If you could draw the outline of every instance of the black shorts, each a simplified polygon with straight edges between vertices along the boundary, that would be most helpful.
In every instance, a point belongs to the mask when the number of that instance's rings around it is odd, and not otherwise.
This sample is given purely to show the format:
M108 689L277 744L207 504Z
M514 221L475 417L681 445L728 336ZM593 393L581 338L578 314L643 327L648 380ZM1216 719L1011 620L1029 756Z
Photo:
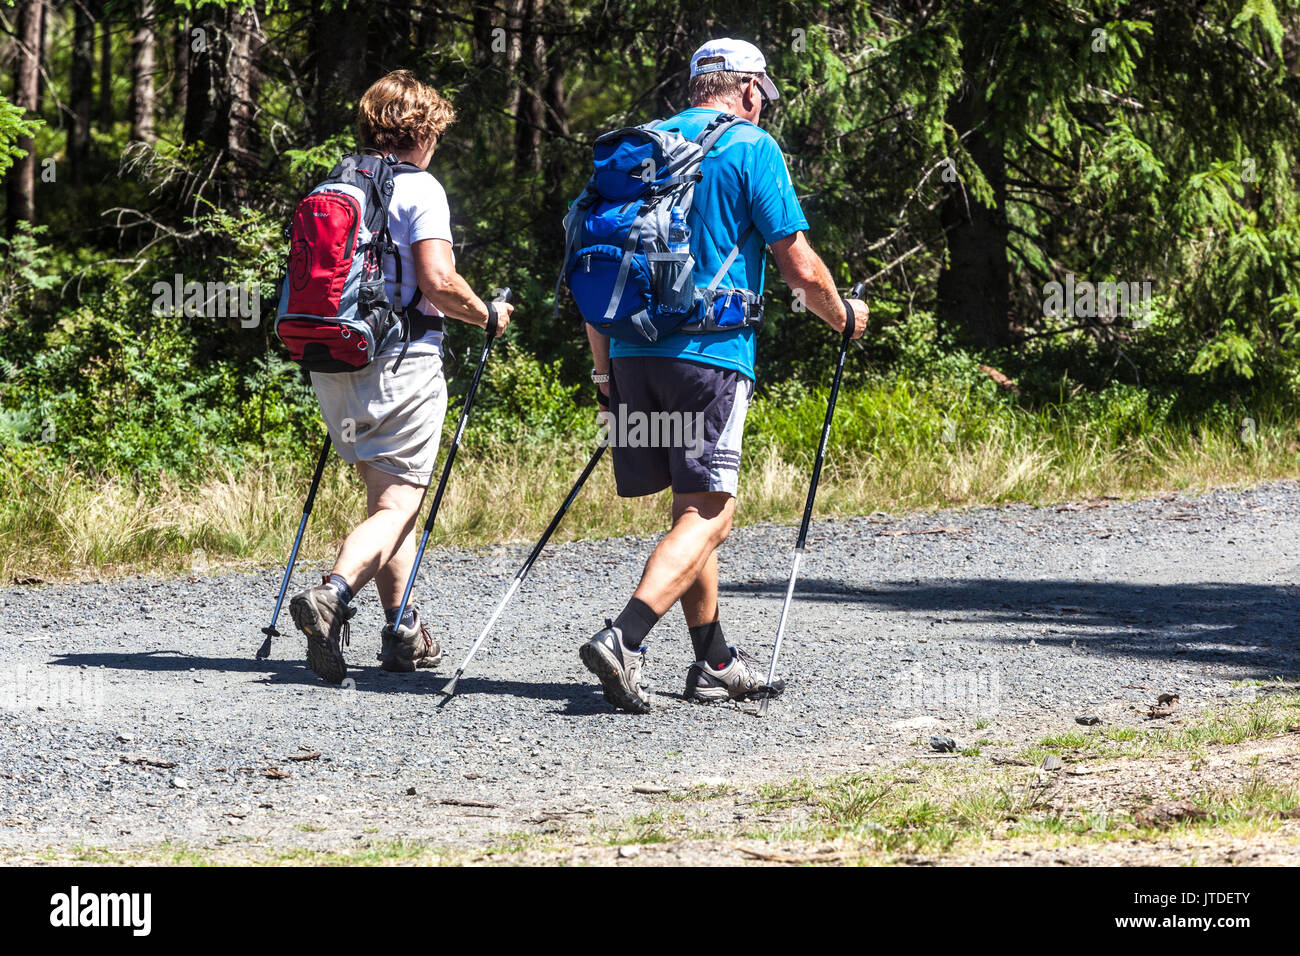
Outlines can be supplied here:
M611 448L617 491L621 497L640 497L671 487L674 493L724 492L734 496L737 490L744 422L753 394L754 382L737 371L666 357L633 356L612 358L608 439Z

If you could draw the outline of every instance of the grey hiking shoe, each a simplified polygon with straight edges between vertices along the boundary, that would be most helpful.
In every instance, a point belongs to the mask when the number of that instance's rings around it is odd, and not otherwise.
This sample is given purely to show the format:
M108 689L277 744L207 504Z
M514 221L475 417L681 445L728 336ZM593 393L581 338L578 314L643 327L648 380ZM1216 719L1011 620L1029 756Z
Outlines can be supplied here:
M606 700L616 708L631 713L646 713L650 711L650 698L641 685L641 674L645 656L644 647L632 652L623 646L621 631L606 618L606 626L581 647L579 652L582 662L601 682Z
M685 695L686 699L701 702L709 702L744 699L756 695L779 696L785 688L785 681L776 680L770 690L765 684L760 662L742 650L733 646L731 662L721 669L714 668L704 661L697 661L691 664L687 672Z
M350 620L357 610L342 603L336 588L329 584L327 575L325 582L299 593L291 599L289 608L294 624L307 635L307 660L309 668L328 683L342 684L347 672L340 641L345 645L350 642Z
M438 642L434 640L420 618L418 609L413 611L414 622L410 627L399 625L395 629L386 625L381 632L381 649L377 656L384 671L409 673L419 668L435 668L443 660L443 652Z

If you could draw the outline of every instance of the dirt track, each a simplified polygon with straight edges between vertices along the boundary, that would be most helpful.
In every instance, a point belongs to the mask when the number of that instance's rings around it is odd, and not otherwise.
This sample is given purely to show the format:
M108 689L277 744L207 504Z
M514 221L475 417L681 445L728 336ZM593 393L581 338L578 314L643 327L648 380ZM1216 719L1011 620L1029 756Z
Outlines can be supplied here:
M764 781L897 764L927 751L917 741L942 732L965 742L979 736L1017 747L1076 727L1075 715L1094 712L1109 724L1143 724L1142 713L1162 690L1181 694L1180 714L1250 694L1234 681L1300 675L1295 607L1300 556L1300 489L1290 483L1200 497L868 518L814 524L781 669L791 688L766 720L730 706L702 708L679 699L690 648L680 615L674 610L650 636L648 674L658 707L645 718L612 713L578 660L576 648L629 593L653 538L556 545L544 555L447 707L437 693L528 549L524 544L491 552L437 551L426 560L422 604L450 652L438 674L385 675L374 660L381 614L370 590L363 594L348 655L354 684L326 687L304 668L298 638L281 639L267 663L252 659L278 583L278 571L195 581L155 580L4 590L0 686L0 846L21 857L78 844L124 848L173 843L340 849L408 837L466 850L501 843L503 835L565 826L593 832L663 802L653 791L724 783L743 789ZM724 625L730 639L766 659L774 631L795 531L763 525L736 531L722 553Z

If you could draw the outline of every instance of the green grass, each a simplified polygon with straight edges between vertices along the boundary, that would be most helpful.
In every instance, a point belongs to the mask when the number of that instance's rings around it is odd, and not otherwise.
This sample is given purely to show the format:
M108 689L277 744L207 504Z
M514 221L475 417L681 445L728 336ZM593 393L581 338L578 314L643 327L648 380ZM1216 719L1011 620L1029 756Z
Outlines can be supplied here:
M737 788L729 784L710 785L706 784L698 784L685 791L675 791L665 795L666 799L673 802L700 802L716 800L734 796L738 793Z
M1045 737L1017 754L1022 759L1035 764L1050 752L1067 759L1080 755L1092 757L1143 757L1171 751L1198 752L1211 745L1230 745L1249 740L1278 736L1300 722L1300 699L1292 694L1268 695L1256 701L1192 712L1191 721L1187 726L1139 728L1099 727L1092 731L1074 731Z
M763 809L787 808L801 811L791 823L776 829L748 826L743 835L770 842L808 842L850 847L864 862L977 851L1019 840L1039 846L1103 842L1117 839L1164 840L1170 832L1211 831L1243 835L1273 831L1300 803L1300 786L1279 783L1257 774L1244 786L1205 790L1187 795L1206 815L1167 826L1142 826L1135 820L1137 807L1115 810L1056 806L1053 779L1037 771L1036 764L1047 752L1078 760L1158 758L1172 752L1188 756L1194 765L1200 752L1211 745L1228 746L1284 734L1300 720L1300 697L1279 695L1199 713L1187 727L1144 729L1099 728L1096 732L1072 731L1047 737L1022 752L1035 766L1015 768L991 766L985 761L932 763L915 759L896 769L839 776L817 782L802 778L758 787L755 803Z
M878 380L841 393L817 511L823 517L1009 502L1047 503L1098 495L1132 496L1245 484L1300 475L1295 419L1259 411L1254 441L1244 443L1230 420L1180 424L1158 416L1146 398L1122 395L1030 411L978 390ZM132 475L93 476L72 465L53 471L32 470L8 455L0 460L0 581L102 576L139 572L207 574L221 567L279 564L294 537L310 465L277 460L232 467L214 465L203 477L188 482L157 474L144 482ZM495 440L480 434L462 449L431 543L483 547L536 539L589 453L592 437L578 430L557 441ZM825 393L785 388L755 402L749 420L737 522L796 521L802 509L809 467L825 407ZM559 540L655 531L665 523L667 498L618 499L608 465L599 468L558 531ZM349 469L334 460L325 475L301 556L308 562L326 560L363 513L360 485ZM478 493L484 486L500 490L490 497Z
M68 851L49 849L38 854L39 858L52 862L64 862L69 861L101 865L129 865L142 863L173 866L202 866L213 865L213 853L208 850L165 841L145 848L119 850L93 846L79 845Z
M673 835L681 830L681 825L685 819L684 814L657 809L647 813L634 816L611 827L606 827L598 835L604 844L610 846L635 845L644 845L668 842L676 837Z

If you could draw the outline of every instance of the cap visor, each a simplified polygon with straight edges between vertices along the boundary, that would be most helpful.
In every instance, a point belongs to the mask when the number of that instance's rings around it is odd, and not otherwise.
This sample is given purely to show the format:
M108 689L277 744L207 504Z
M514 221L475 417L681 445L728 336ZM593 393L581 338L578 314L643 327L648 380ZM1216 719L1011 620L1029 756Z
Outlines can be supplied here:
M779 93L771 78L764 73L761 78L760 85L764 94L769 100L774 101L779 99Z

